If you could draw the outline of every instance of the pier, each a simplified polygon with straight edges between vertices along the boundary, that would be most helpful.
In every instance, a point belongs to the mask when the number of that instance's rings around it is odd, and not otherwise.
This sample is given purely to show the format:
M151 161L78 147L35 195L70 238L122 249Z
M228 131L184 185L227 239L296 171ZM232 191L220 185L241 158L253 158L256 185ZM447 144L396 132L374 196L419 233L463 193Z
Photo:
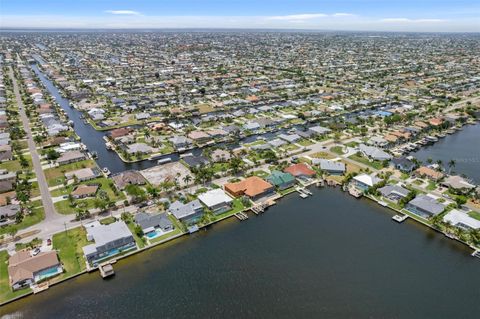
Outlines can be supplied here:
M243 212L238 212L240 213L236 213L235 216L235 217L241 221L247 220L249 218L247 214Z
M399 223L401 223L406 220L409 216L405 214L406 215L398 215L398 214L394 216L393 215L392 220L393 220Z

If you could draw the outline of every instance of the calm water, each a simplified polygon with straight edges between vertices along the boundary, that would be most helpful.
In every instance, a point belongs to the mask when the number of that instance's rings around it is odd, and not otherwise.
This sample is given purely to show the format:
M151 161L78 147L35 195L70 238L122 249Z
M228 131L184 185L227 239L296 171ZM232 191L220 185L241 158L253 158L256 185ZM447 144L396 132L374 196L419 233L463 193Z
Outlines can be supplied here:
M426 147L416 152L410 154L425 162L425 164L428 158L432 158L434 162L441 160L448 171L448 162L453 159L456 163L455 167L453 167L451 171L466 175L477 183L480 183L480 125L467 125L463 130L447 136L431 146Z
M477 318L480 310L480 260L470 257L468 249L441 235L409 221L399 225L391 220L392 212L366 200L357 200L335 189L315 189L313 197L303 200L294 195L282 200L263 215L242 222L232 219L201 232L120 262L115 265L116 276L111 280L102 280L98 273L83 276L52 288L47 291L4 307L1 312L17 315L21 318L230 318Z

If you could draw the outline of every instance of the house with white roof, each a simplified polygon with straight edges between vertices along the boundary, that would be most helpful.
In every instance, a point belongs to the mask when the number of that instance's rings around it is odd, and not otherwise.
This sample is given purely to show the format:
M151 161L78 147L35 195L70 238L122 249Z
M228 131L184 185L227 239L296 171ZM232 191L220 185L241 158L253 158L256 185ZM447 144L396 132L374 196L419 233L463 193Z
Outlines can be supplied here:
M213 189L206 192L198 196L199 201L210 209L214 214L218 214L222 213L231 209L233 201L233 199L229 196L223 190L219 188L220 189Z

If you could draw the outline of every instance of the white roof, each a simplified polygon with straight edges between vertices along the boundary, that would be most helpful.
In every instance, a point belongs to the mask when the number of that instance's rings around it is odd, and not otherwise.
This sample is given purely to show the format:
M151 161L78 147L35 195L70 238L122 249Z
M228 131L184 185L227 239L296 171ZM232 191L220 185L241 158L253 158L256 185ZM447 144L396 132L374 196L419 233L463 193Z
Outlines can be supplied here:
M377 177L365 174L364 174L353 177L354 181L355 180L371 187L378 183L381 180L377 178Z
M232 202L232 198L227 195L222 189L215 189L208 191L198 196L198 199L204 204L208 207L212 207L219 204Z
M480 227L480 220L475 219L469 216L468 213L455 209L453 209L445 215L443 219L445 222L449 222L453 225L462 224L458 226L465 225L473 229L479 229Z

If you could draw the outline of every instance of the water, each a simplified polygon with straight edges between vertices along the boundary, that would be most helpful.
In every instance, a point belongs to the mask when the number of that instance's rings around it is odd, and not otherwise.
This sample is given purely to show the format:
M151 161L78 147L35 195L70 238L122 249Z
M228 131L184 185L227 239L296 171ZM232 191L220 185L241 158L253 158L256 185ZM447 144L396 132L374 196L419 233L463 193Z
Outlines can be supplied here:
M471 257L466 247L411 221L398 224L391 220L391 211L365 199L358 200L335 189L312 189L314 196L302 200L295 194L283 199L263 215L241 222L231 219L214 226L206 232L202 231L119 262L115 266L116 277L103 281L97 273L82 276L41 293L4 307L3 313L16 313L21 318L148 318L156 317L171 318L436 318L477 318L480 310L480 260Z
M430 146L428 146L410 154L411 155L426 163L428 158L432 158L433 162L440 160L442 161L444 167L448 170L448 162L453 159L456 162L455 167L452 167L452 171L460 174L464 174L477 183L480 183L480 125L472 125L464 126L463 130L447 136L441 139L436 143Z

